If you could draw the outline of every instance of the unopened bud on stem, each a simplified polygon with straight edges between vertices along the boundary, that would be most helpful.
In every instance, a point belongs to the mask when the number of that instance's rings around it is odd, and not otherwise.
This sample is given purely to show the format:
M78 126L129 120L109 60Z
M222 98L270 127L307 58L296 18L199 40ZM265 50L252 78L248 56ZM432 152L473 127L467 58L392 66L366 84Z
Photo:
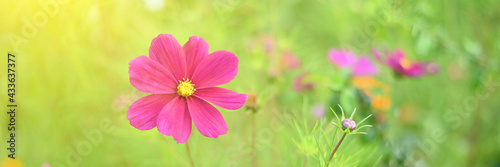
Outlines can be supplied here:
M350 119L344 119L342 122L342 124L344 128L349 128L352 132L352 130L356 129L356 122Z

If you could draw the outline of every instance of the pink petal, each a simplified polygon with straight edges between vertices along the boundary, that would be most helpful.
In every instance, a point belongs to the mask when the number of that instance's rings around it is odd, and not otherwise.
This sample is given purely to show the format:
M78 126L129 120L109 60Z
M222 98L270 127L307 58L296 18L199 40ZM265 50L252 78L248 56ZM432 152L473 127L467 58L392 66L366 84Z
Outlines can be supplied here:
M149 58L145 56L142 56L135 58L129 62L129 69L130 81L133 86L139 90L146 93L165 94L175 93L177 89L177 83L173 76L163 66Z
M329 52L329 60L333 63L342 68L349 67L353 66L356 62L356 58L354 54L350 53L349 51L345 51L333 49L332 48Z
M373 75L377 74L378 71L376 67L371 60L367 57L361 57L357 63L353 68L353 75L357 76L364 75Z
M195 84L195 88L199 89L221 85L230 82L236 75L238 71L238 59L233 53L226 51L217 51L212 53L205 58L201 62L198 66L193 74L192 79L192 83Z
M417 63L413 64L409 67L410 68L404 70L402 74L407 76L414 77L419 77L423 75L425 71L424 67L420 64Z
M186 59L183 51L178 41L170 34L161 34L154 38L152 42L149 50L149 54L150 58L158 62L165 67L168 71L172 73L176 80L181 80L186 77Z
M392 57L398 61L400 61L400 60L405 58L404 52L401 50L398 49L394 51L391 55L391 57Z
M195 96L212 103L213 104L217 106L221 107L225 109L235 110L241 108L245 103L248 95L244 94L240 94L231 90L225 89L226 88L215 87L211 87L209 88L205 88L196 90L194 94Z
M430 75L439 73L440 69L440 68L437 64L432 62L427 62L429 63L421 63L424 68L425 66L425 70L426 74L430 74Z
M158 131L165 135L171 136L179 143L185 143L189 139L191 132L192 127L191 118L188 109L186 100L182 97L178 96L175 98L162 109L157 119L157 123Z
M400 62L399 58L397 58L391 53L387 53L386 51L386 56L384 59L380 54L380 53L377 49L373 49L372 52L375 58L380 62L391 68L393 70L399 73L403 73L404 71L404 69L400 63ZM397 55L400 56L402 55Z
M208 43L202 38L195 36L191 36L193 37L190 37L188 42L183 46L184 52L186 56L186 62L187 68L186 75L187 73L187 78L192 78L192 76L196 68L203 59L208 55L209 47Z
M189 110L194 123L196 127L202 135L209 137L216 138L220 135L226 134L228 130L226 123L220 112L214 107L208 103L197 97L193 96L187 98Z
M165 105L169 103L169 102L178 95L170 94L152 95L146 96L141 98L132 104L129 108L127 112L127 118L132 126L140 130L149 130L153 128L157 125L157 117L160 112Z
M401 55L397 56L396 55L391 53L387 53L388 55L386 62L385 62L387 66L391 68L392 70L404 75L406 69L402 66L401 61L400 59L402 58Z

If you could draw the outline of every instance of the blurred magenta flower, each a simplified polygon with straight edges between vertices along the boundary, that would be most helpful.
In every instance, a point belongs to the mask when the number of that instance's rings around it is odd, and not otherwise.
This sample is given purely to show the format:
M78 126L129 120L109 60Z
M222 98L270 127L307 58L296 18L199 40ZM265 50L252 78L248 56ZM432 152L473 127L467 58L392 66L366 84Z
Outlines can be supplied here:
M425 75L435 74L439 72L439 67L437 64L430 62L409 62L404 54L401 50L396 50L391 53L390 52L386 52L386 56L385 60L380 54L378 50L375 49L372 51L374 55L380 62L384 64L390 68L394 71L401 75L409 77L415 77L413 78L419 77Z
M214 138L227 133L228 129L225 121L220 112L208 102L225 109L235 110L241 108L245 103L247 96L221 87L214 87L230 82L236 75L238 71L238 59L233 53L226 51L218 51L208 54L208 45L203 39L193 35L186 44L181 47L178 41L171 34L161 34L152 41L149 51L149 57L143 56L135 58L129 62L130 83L140 91L152 94L141 98L132 104L127 112L127 118L132 126L140 130L149 130L155 127L164 135L172 136L179 143L186 143L191 133L192 121L202 135Z
M294 91L299 92L303 92L311 90L315 88L316 84L312 82L308 82L305 80L309 73L303 73L299 75L294 79L292 87Z
M331 49L328 54L329 60L334 64L344 69L349 69L352 71L352 75L357 76L372 76L377 74L378 70L377 68L372 61L368 57L364 56L358 57L349 51L338 50L336 49Z

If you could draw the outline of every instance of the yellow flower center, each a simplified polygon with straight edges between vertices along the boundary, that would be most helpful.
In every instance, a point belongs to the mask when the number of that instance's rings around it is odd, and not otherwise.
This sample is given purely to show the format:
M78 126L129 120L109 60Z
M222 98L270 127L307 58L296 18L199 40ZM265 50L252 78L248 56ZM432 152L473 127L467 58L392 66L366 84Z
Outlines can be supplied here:
M400 63L402 67L406 69L410 68L411 64L406 58L402 58L404 59L400 59Z
M183 97L188 97L192 95L196 90L194 87L195 84L192 84L190 80L188 79L183 78L183 80L181 81L179 81L179 85L177 86L178 94Z

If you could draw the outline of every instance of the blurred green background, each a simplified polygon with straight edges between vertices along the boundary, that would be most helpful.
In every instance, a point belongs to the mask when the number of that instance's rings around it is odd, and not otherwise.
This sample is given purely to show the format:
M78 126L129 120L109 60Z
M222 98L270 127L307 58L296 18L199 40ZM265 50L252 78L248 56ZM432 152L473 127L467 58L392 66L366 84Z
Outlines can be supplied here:
M389 69L378 63L380 74L375 78L389 86L390 108L383 112L361 107L352 91L342 91L338 101L348 114L357 107L356 120L374 114L369 120L374 127L368 130L368 135L348 136L333 161L334 166L500 166L499 96L500 86L500 3L496 0L417 1L413 0L352 0L348 1L332 0L245 1L241 0L185 1L156 0L125 1L20 0L16 1L2 1L0 9L0 65L6 70L8 52L16 55L17 80L16 91L18 108L16 124L16 159L26 166L125 166L190 166L184 146L155 130L141 131L131 126L126 118L126 111L133 102L146 94L138 91L129 82L128 63L132 58L148 54L150 42L159 34L171 34L183 45L193 34L203 38L210 44L210 51L225 50L233 52L239 59L239 73L233 81L223 86L241 93L255 93L259 107L255 115L244 108L232 111L219 108L229 127L229 132L216 139L204 137L194 128L189 143L195 166L319 166L303 148L293 120L298 120L302 129L311 128L318 119L311 114L312 105L336 106L334 88L344 81L342 71L328 63L327 53L330 48L348 49L357 54L370 56L373 48L390 49L399 48L405 51L410 60L437 62L441 70L439 74L415 79L395 77ZM2 112L0 123L1 161L7 161L8 115ZM317 84L313 90L302 92L292 91L292 84L295 77L303 73L310 73L307 81ZM2 81L0 101L5 112L7 101L7 74L4 70L0 75ZM302 65L296 69L287 69L283 54L287 52L293 53ZM329 122L330 116L320 121Z

